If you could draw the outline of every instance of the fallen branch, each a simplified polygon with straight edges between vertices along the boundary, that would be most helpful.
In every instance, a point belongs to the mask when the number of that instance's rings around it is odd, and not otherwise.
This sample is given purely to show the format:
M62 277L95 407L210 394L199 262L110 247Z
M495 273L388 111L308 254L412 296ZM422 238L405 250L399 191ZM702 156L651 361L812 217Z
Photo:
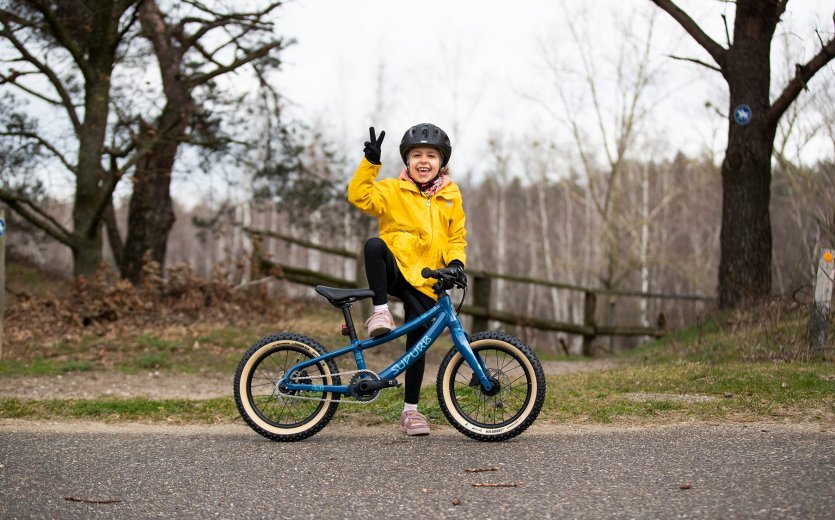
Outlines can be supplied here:
M490 468L472 468L466 469L463 471L470 473L486 472L491 471L498 471L498 468L492 467Z
M255 285L261 284L269 281L274 278L271 276L267 276L259 279L241 283L240 285L235 286L232 290L233 292Z
M66 501L77 502L93 504L107 504L119 503L123 502L119 499L98 500L73 497L63 497Z

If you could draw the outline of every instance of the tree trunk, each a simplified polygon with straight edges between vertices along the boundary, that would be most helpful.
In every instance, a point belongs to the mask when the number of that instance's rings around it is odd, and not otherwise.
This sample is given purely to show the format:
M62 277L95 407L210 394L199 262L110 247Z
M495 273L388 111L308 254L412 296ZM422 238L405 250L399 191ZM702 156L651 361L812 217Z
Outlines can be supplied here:
M136 283L143 277L143 265L147 257L164 270L168 236L175 220L170 190L171 176L179 146L197 108L191 94L192 85L184 78L181 70L185 49L179 44L176 33L168 26L162 13L154 1L145 1L140 8L140 22L146 36L151 40L159 64L166 104L154 127L143 123L140 134L140 145L150 146L150 150L145 159L137 165L128 218L128 227L121 272L122 277Z
M768 121L770 74L770 44L779 16L779 9L771 2L750 1L737 3L734 42L723 68L730 90L728 146L721 168L723 191L722 229L720 237L719 304L721 308L734 308L765 297L771 293L772 236L769 210L771 178L771 158L777 122ZM735 112L743 105L747 105L751 112L750 123L741 124L735 120Z
M102 230L104 198L110 200L111 192L105 188L107 184L102 165L102 150L107 128L109 111L111 76L114 65L118 23L120 14L112 6L95 9L92 22L97 29L92 34L88 47L89 73L85 85L84 120L78 133L79 145L73 218L74 230L71 247L73 254L74 275L89 275L97 270L102 261ZM105 7L108 2L101 2Z
M177 140L167 139L152 148L148 155L137 165L134 177L133 193L130 199L126 238L121 269L122 277L136 283L142 279L144 262L147 258L159 264L160 269L164 269L168 235L175 221L170 190L171 173L177 153ZM140 135L140 146L148 145L144 142L154 138L154 129L144 124L143 130Z

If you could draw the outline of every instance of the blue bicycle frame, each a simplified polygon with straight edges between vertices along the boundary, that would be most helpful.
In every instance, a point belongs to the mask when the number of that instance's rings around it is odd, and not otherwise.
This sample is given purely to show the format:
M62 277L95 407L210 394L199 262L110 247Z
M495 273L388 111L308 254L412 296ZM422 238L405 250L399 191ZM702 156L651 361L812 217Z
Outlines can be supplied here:
M436 305L418 317L382 336L361 340L352 340L351 345L299 363L290 368L279 383L287 391L305 391L337 393L348 396L351 392L348 385L323 385L292 383L295 374L307 367L353 352L358 370L366 369L363 351L389 342L431 322L427 332L401 357L378 375L381 380L390 380L401 374L418 359L438 338L445 328L449 328L455 348L460 352L487 393L494 387L486 373L483 360L473 352L460 320L454 311L450 296L445 293L440 296Z

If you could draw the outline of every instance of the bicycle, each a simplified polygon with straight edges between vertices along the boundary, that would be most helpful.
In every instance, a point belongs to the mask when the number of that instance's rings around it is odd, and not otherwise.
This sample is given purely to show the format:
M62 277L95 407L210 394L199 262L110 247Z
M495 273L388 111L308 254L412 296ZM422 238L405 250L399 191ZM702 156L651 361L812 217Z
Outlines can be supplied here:
M530 348L519 339L502 332L481 332L470 336L464 330L447 290L462 288L466 297L467 278L461 270L446 268L435 270L423 268L422 277L437 279L434 288L438 301L436 305L421 315L384 335L362 340L358 339L350 310L352 303L373 296L371 289L350 289L316 286L315 290L344 314L343 334L350 336L350 345L330 352L312 338L292 332L277 333L263 338L251 346L241 359L234 378L234 394L237 407L244 420L254 431L274 441L297 441L310 437L324 428L334 415L340 402L368 404L383 390L400 386L396 378L426 351L445 329L450 329L453 346L442 360L438 371L436 390L442 412L451 425L466 436L482 441L502 441L519 435L535 421L543 405L546 392L546 383L541 364ZM398 359L378 374L366 368L363 351L385 344L425 324L429 328L420 339ZM353 353L356 370L339 372L335 359ZM344 385L342 377L352 376Z

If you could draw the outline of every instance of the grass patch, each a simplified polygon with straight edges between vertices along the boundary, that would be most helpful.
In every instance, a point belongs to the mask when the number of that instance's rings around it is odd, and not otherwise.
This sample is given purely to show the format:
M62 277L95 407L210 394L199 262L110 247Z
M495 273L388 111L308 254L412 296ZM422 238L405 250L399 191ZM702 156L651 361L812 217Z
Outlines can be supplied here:
M36 359L37 360L22 361L14 360L4 361L0 361L0 376L4 377L19 376L47 376L64 374L70 372L86 372L94 369L93 363L89 361L76 360Z
M141 348L155 350L165 352L174 352L180 349L184 346L182 341L177 341L165 339L143 333L136 337L135 342L135 346Z
M43 420L74 419L93 420L105 422L131 421L204 424L230 422L239 418L232 398L222 398L206 400L152 400L140 398L127 399L65 400L27 400L6 398L0 400L0 418L35 419Z
M260 338L276 331L268 324L237 327L231 326L216 326L206 330L205 326L193 330L182 327L163 328L124 335L110 334L88 334L69 340L61 340L51 344L28 342L4 352L4 359L0 361L0 375L29 376L51 375L80 370L117 370L127 373L135 373L145 370L164 370L174 373L233 372L246 349Z
M731 363L716 365L684 361L672 364L635 366L612 370L577 373L551 378L546 406L548 419L562 421L587 421L608 423L620 420L678 420L687 419L708 420L735 419L765 420L778 416L802 417L806 420L833 420L835 416L835 367L821 363ZM641 399L645 394L653 394L653 400Z
M140 369L162 369L169 368L171 365L170 357L164 353L147 353L139 356L136 360L136 366ZM125 367L126 371L130 371L130 367Z
M539 360L545 362L545 361L568 362L582 362L591 360L592 358L587 356L579 355L569 355L553 353L537 352L536 354Z
M808 309L802 306L787 306L773 302L733 313L721 313L702 323L670 334L658 340L650 342L623 355L625 359L649 363L670 363L682 360L717 364L733 362L808 361L810 356L806 346L806 327L809 320Z

